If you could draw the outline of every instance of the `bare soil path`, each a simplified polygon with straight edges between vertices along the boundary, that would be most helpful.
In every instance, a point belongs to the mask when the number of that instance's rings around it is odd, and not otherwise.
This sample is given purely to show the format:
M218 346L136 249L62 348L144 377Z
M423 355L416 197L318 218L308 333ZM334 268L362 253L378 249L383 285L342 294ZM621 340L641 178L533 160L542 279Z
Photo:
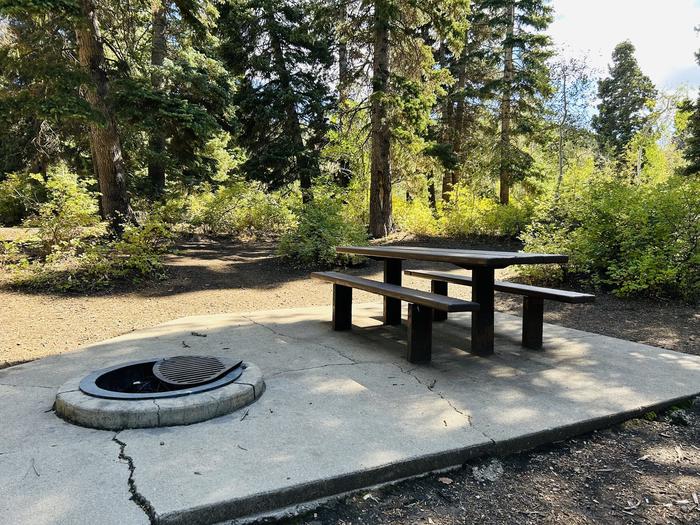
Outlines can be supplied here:
M672 416L635 420L605 431L485 463L470 463L458 472L435 475L356 495L290 521L312 525L331 523L436 524L481 523L504 524L545 523L581 524L596 523L700 523L700 405L696 404ZM53 354L73 351L84 345L183 316L331 304L330 288L307 278L308 271L291 269L278 260L273 242L238 243L201 239L182 243L177 254L168 257L169 277L164 281L135 289L85 296L20 293L0 287L0 367ZM700 312L689 305L623 299L601 294L594 305L562 305L549 303L546 307L545 321L689 353L700 354ZM474 245L465 241L431 240L429 245L517 249L517 245ZM496 307L502 311L520 313L520 299L499 294ZM372 263L351 272L375 278L382 276L379 264ZM405 281L408 285L427 290L427 281L416 279ZM469 288L452 287L451 294L469 298ZM370 294L356 293L356 301L373 300ZM411 262L406 267L428 267ZM498 275L507 279L509 270ZM407 244L425 244L415 240Z

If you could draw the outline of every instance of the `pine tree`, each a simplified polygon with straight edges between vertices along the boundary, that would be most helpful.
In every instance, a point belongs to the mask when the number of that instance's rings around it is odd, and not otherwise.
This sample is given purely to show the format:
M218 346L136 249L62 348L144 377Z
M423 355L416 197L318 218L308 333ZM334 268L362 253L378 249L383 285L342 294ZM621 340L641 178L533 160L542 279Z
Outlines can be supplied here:
M500 140L498 146L498 166L500 189L500 202L505 205L509 203L511 185L528 174L532 165L532 157L516 143L518 138L537 139L540 133L544 100L551 92L547 62L551 54L551 39L543 33L552 21L552 9L546 0L483 0L483 7L493 29L499 32L501 43L493 50L500 55L502 75L491 85L499 101Z
M695 103L688 105L683 109L690 110L686 131L687 136L683 155L688 164L683 173L689 175L695 175L700 174L700 95Z
M592 125L597 134L597 139L602 150L611 152L619 161L624 154L626 147L636 133L644 127L650 112L649 106L655 98L657 93L652 81L642 73L634 55L635 49L630 41L624 41L616 46L612 55L612 64L609 68L609 77L599 80L598 95L601 101L598 106L598 114L593 117Z
M447 78L433 58L426 41L431 40L452 53L459 54L463 43L468 5L468 0L449 0L437 3L402 0L375 0L372 4L372 13L369 27L372 37L372 70L370 103L371 139L370 196L370 234L375 237L385 237L392 229L392 146L396 137L406 144L426 135L437 96Z
M31 9L19 7L15 9L0 2L0 173L27 170L44 174L51 163L61 159L65 160L87 148L87 139L78 137L85 134L81 123L91 118L92 111L86 100L80 96L79 89L84 74L76 60L65 61L65 49L75 52L74 29L78 6L67 10L51 3Z
M373 45L372 72L372 89L370 115L371 121L370 214L369 230L372 236L379 238L386 236L392 230L391 173L390 155L391 151L391 130L388 115L389 108L390 50L390 29L392 18L396 16L396 7L391 0L375 0L372 23Z
M169 177L190 183L210 177L215 172L216 160L207 156L206 145L225 128L232 129L235 125L230 105L233 82L215 57L216 48L202 21L209 5L206 1L179 0L175 2L156 0L160 16L167 12L167 30L150 25L156 17L151 2L65 2L56 0L37 3L35 7L9 8L0 3L6 26L6 37L0 41L0 165L13 171L26 170L43 172L51 164L62 160L83 177L95 174L103 200L119 194L116 200L125 202L124 191L138 192L151 185L137 176L157 158L161 167L168 169ZM112 152L103 157L93 146L97 140ZM5 135L11 136L13 145L5 156ZM103 186L111 179L118 181L119 191ZM111 162L113 175L99 177ZM103 202L102 210L107 216L114 206ZM164 35L168 43L164 50L157 42ZM118 214L129 214L124 208Z
M695 175L700 174L700 93L695 103L689 102L685 103L681 109L690 113L685 131L686 137L683 152L684 158L687 160L688 164L684 171L686 175ZM700 51L696 55L696 60L700 66Z
M493 96L491 90L493 81L498 77L497 65L498 61L490 50L493 46L496 35L490 25L483 6L483 0L473 0L470 4L469 26L466 32L463 48L459 54L446 53L441 55L441 62L450 71L454 81L440 103L440 144L436 145L438 156L445 171L443 178L442 201L449 202L452 188L459 182L466 161L480 145L479 132L485 120L486 105Z
M100 192L100 209L103 217L108 221L115 232L121 232L124 221L131 220L131 212L127 190L127 180L120 137L115 116L110 99L110 80L106 72L104 46L96 7L92 0L80 0L80 18L77 22L75 31L78 51L79 62L89 77L91 82L83 86L84 96L97 117L89 125L93 168Z
M329 88L329 75L333 60L330 50L329 31L317 5L311 0L290 4L281 0L241 0L227 5L223 11L219 26L222 39L222 53L228 68L242 79L236 98L242 128L241 141L248 150L249 158L243 168L249 176L277 187L295 180L299 181L304 201L311 200L311 183L320 175L319 156L327 128L327 114L333 103Z
M152 69L151 76L151 85L155 92L161 91L165 86L165 78L162 70L164 65L167 49L167 30L168 20L167 13L168 5L165 0L152 0L151 13L151 54L150 61ZM149 140L150 156L147 169L151 189L153 197L160 197L165 189L166 178L165 153L167 137L163 129L159 127L152 131Z

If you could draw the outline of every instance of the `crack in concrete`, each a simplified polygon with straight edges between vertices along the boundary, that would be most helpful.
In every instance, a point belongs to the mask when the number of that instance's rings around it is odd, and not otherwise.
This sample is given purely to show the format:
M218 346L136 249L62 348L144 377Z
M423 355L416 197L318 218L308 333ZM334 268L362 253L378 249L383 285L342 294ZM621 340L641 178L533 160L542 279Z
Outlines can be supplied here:
M259 394L256 390L255 384L242 382L240 383L236 383L239 384L247 386L250 386L253 392L253 401L257 400L262 393Z
M411 373L412 369L406 370L397 363L373 362L366 362L358 361L342 352L336 348L322 343L312 342L312 344L331 350L343 358L351 362L334 364L332 363L306 368L279 372L270 376L273 377L293 372L333 366L353 366L359 364L392 364L398 368L401 372L414 378L420 384L426 387L429 391L434 393L447 403L449 407L466 419L468 426L473 428L472 416L463 412L454 405L442 392L433 390L436 380L429 386L424 384L416 375ZM243 315L242 317L253 324L261 327L282 338L290 339L299 342L307 342L303 339L282 333L266 325L255 320L248 316ZM484 437L493 443L496 441L482 431L478 430Z
M271 377L270 378L291 373L319 369L329 367L355 366L359 365L368 364L392 364L384 361L355 361L350 363L331 363L302 368L286 370L275 373L267 377Z
M349 361L353 364L359 363L353 358L345 354L336 348L327 344L316 342L309 342L301 338L282 333L277 331L263 323L258 322L247 316L243 315L242 317L255 325L262 327L280 337L290 339L299 342L307 343L331 350L343 358Z
M455 407L453 403L442 392L433 390L437 382L437 379L433 379L433 381L430 385L426 385L419 377L411 373L415 368L409 369L405 369L397 363L393 363L401 372L412 377L420 384L426 387L430 391L436 394L442 399L454 410L466 418L470 428L474 428L471 414L467 414ZM493 444L496 444L496 440L480 429L476 429L479 433Z
M152 399L153 402L157 409L157 424L160 428L161 424L161 408L156 399Z
M448 406L467 420L469 427L473 427L472 416L466 413L459 409L441 392L434 389L437 379L434 379L430 385L425 384L419 377L411 373L413 369L405 369L397 363L393 363L401 372L412 377L421 385L426 387L431 392L437 395L448 404Z
M118 439L120 432L118 432L112 437L112 441L116 443L119 447L119 452L118 459L127 463L129 470L128 485L131 496L130 499L147 515L150 524L155 525L157 522L157 516L153 505L139 492L134 479L135 466L133 458L125 453L126 445L127 447L127 443Z

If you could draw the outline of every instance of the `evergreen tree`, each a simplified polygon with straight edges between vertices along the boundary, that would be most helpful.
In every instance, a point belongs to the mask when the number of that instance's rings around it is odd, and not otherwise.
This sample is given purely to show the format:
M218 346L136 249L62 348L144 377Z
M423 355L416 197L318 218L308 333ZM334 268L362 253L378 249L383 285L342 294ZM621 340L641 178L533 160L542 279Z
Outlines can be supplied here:
M700 93L695 103L689 101L683 104L680 110L689 112L687 124L685 131L685 142L683 152L684 158L687 160L688 164L684 171L688 175L700 174ZM696 60L700 66L700 51L696 55Z
M391 151L391 135L390 122L388 116L389 104L390 56L390 29L392 18L396 17L397 7L391 0L374 0L372 26L373 42L372 77L372 89L370 113L371 123L370 212L369 230L372 236L379 238L386 236L392 230L391 173L390 155Z
M218 15L211 2L187 0L142 0L128 3L119 2L103 4L105 25L104 38L114 64L112 75L116 77L114 96L129 169L133 173L131 190L155 198L162 194L166 181L190 185L203 181L218 181L221 177L216 158L227 143L236 126L233 111L234 80L223 66L218 53L218 42L213 33Z
M599 145L603 150L612 152L618 160L624 155L626 147L636 133L644 127L650 112L650 106L657 93L652 81L641 71L634 55L635 49L630 41L624 41L616 46L612 55L612 64L609 68L609 77L599 80L598 89L598 96L600 100L598 107L598 114L593 117L592 125L597 134Z
M106 68L104 44L101 34L101 28L94 0L80 0L80 16L77 20L75 30L79 62L91 81L83 85L82 91L96 117L89 122L90 146L93 168L100 192L100 208L103 218L107 220L115 232L120 232L124 221L131 219L131 212L127 190L127 177L119 132L110 96L110 80Z
M385 237L392 229L392 167L391 162L393 137L408 142L427 133L432 109L435 105L437 95L447 79L426 44L426 31L432 40L454 53L460 53L467 24L468 0L452 0L436 3L407 0L375 0L371 5L371 16L368 26L372 37L369 43L372 50L370 110L371 138L370 193L370 234L375 237Z
M69 52L76 53L73 29L77 15L77 4L69 10L50 3L30 9L17 7L16 3L0 2L0 172L28 170L44 174L51 163L90 153L82 123L89 119L92 112L86 100L80 96L79 88L85 77L76 59L69 61L64 56ZM79 162L71 163L83 174L86 170Z
M488 120L486 107L493 94L491 88L498 75L497 67L498 61L494 54L488 51L495 45L496 34L488 22L482 0L472 0L468 20L469 24L465 36L463 48L459 54L442 53L439 60L450 72L454 80L439 104L440 118L440 144L435 145L437 156L445 170L442 187L442 200L448 203L453 186L459 182L467 161L480 146L479 142L482 138L480 131Z
M491 86L499 101L500 138L498 146L498 166L500 189L500 203L508 204L512 184L528 175L533 161L530 155L518 145L518 138L531 139L541 138L541 129L544 101L551 91L547 60L552 54L550 37L544 33L552 20L552 9L546 0L484 0L483 5L489 25L499 33L499 45L493 49L500 57L502 74Z
M0 3L6 24L0 44L0 134L3 143L0 154L5 150L5 133L15 147L0 162L13 170L45 171L49 164L62 160L84 177L93 171L102 197L102 211L105 216L116 206L120 215L127 215L128 191L142 191L141 182L137 176L155 157L173 178L193 182L212 176L217 161L207 153L207 144L232 124L230 102L233 90L228 74L214 57L216 49L203 21L206 16L215 16L209 3L181 0L159 4L168 14L167 48L163 57L153 56L153 36L157 42L163 33L151 27L153 16L151 1L88 3L55 0L36 4L34 8L14 7L15 3ZM117 181L118 191L107 184L109 180ZM105 199L121 202L119 206L105 203ZM149 138L160 137L157 148ZM104 147L94 148L97 140Z
M151 10L151 51L150 64L152 68L151 77L151 84L154 91L158 92L163 90L165 86L165 80L163 70L167 51L168 3L164 0L153 0ZM148 176L152 193L156 197L161 196L165 190L166 176L165 153L167 137L163 129L159 127L150 133L148 148L151 153L148 163Z
M685 146L683 155L688 164L684 171L685 174L690 175L700 174L700 95L696 102L684 105L683 109L690 111L687 124Z
M318 5L311 0L291 3L280 0L236 0L228 4L223 10L219 28L222 40L222 53L228 68L242 78L236 98L242 129L240 137L243 145L247 148L249 157L243 168L250 177L261 180L276 188L297 179L300 184L304 201L310 200L312 181L320 176L319 156L327 128L328 114L333 102L329 89L330 82L329 75L333 60L330 41L331 30Z

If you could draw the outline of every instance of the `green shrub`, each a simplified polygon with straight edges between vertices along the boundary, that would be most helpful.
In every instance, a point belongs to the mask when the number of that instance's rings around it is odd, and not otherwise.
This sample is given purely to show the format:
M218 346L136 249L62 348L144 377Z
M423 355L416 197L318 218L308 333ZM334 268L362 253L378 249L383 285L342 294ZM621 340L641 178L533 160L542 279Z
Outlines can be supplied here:
M344 214L344 208L340 200L334 196L326 194L316 195L312 202L302 207L298 214L298 221L295 227L281 237L279 247L279 253L294 265L304 267L330 267L338 265L349 265L354 264L361 258L336 253L335 248L341 245L348 245L367 244L367 235L364 226L348 219Z
M533 211L531 202L524 199L520 200L513 198L509 205L501 205L490 198L476 196L465 188L458 188L453 193L453 201L447 204L444 209L440 220L441 229L446 235L456 237L484 236L515 237L530 223Z
M540 252L559 252L571 256L567 271L609 289L622 296L643 295L652 297L675 296L691 299L700 299L700 180L672 177L660 183L632 184L608 176L596 176L576 191L564 191L559 200L541 208L534 223L522 236L527 251ZM537 278L543 270L534 268L522 270L526 275Z
M16 287L36 290L64 292L84 292L110 288L119 283L126 282L133 283L160 278L165 274L162 258L173 240L169 227L156 217L148 217L141 226L126 226L122 239L108 240L104 237L78 240L63 249L56 249L43 259L23 260L11 266L12 274L10 281Z
M68 171L65 166L59 166L49 171L46 186L48 197L47 201L39 205L36 213L25 221L25 225L32 226L39 228L39 236L42 242L46 253L56 250L62 250L66 245L79 240L85 228L95 226L100 223L96 196L88 191L85 184L77 179L77 175Z
M188 198L189 222L193 226L208 234L222 235L261 234L274 234L284 232L293 220L293 216L287 201L278 194L265 192L259 184L248 182L237 182L213 191L206 185Z
M427 203L417 199L409 202L396 197L393 201L393 212L395 224L400 230L417 235L426 236L432 236L439 234L439 224L430 207Z
M20 244L18 242L6 241L2 241L0 244L0 270L10 270L13 266L17 264L24 258L20 248Z
M38 205L46 199L46 190L43 179L40 174L20 173L13 173L8 175L6 179L0 182L0 225L11 226L19 225L25 218L37 209Z

